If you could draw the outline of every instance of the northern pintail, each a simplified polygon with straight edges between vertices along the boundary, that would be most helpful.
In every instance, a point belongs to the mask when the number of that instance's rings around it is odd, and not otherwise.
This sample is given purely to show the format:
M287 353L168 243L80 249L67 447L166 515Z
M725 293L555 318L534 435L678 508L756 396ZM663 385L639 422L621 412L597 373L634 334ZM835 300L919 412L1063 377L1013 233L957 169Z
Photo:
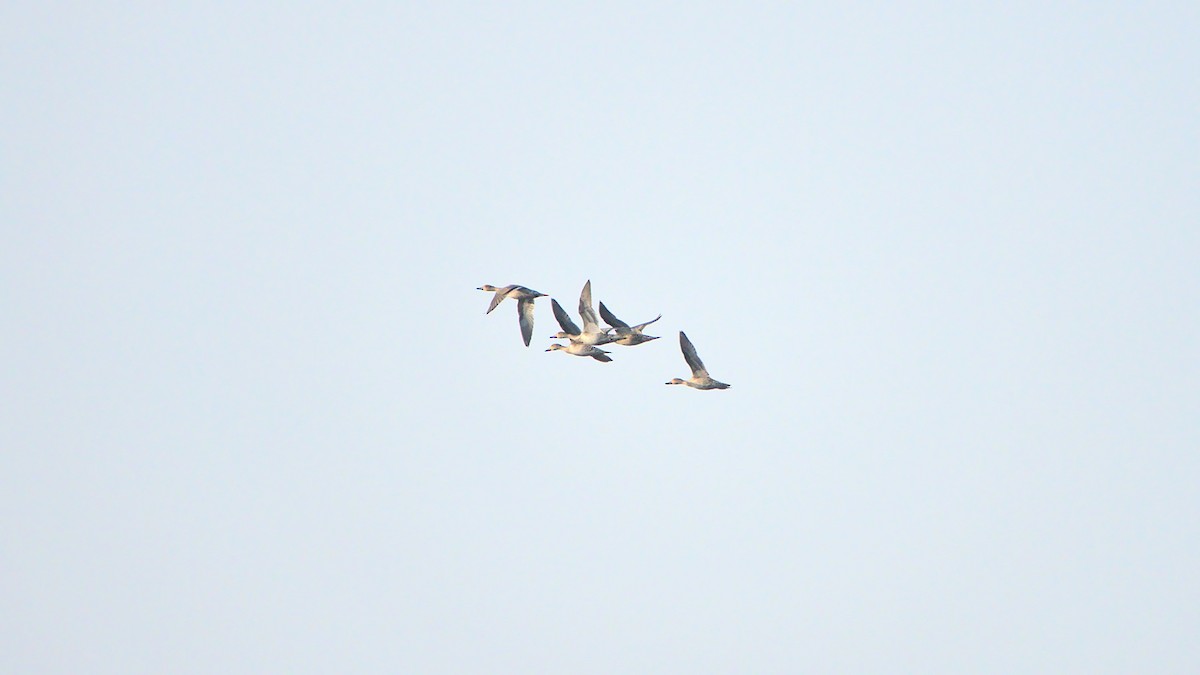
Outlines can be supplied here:
M517 301L517 309L522 336L525 344L528 348L532 336L534 321L534 300L538 297L543 297L547 295L522 286L513 284L503 287L496 287L485 284L477 289L488 292L495 292L486 314L492 312L504 298L511 298Z
M680 331L680 344L683 355L693 374L691 378L686 380L678 378L674 378L665 384L684 385L702 390L719 389L728 389L731 385L717 381L710 377L704 365L698 355L694 346L684 333Z
M616 338L611 340L617 344L628 346L638 345L658 338L658 336L649 336L642 333L645 327L661 319L661 314L652 320L632 327L615 317L602 302L599 303L600 313L603 318L616 332Z
M563 330L551 337L553 339L570 339L571 341L591 345L605 344L616 339L615 336L610 335L608 330L601 330L597 321L595 311L592 306L592 297L590 279L585 284L581 292L578 309L584 324L582 332L567 313L556 300L552 299L552 307L556 318Z
M610 352L600 349L593 345L587 344L580 342L572 341L566 346L556 343L552 344L546 351L565 351L566 353L578 356L588 356L602 362L611 362L612 358L606 355Z

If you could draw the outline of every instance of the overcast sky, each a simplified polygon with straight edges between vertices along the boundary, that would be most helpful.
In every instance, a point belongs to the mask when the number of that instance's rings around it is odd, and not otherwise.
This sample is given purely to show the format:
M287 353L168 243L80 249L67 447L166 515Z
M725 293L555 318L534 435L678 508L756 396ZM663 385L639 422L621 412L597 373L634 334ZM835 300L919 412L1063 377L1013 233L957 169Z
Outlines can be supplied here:
M14 3L0 7L0 337L5 352L0 427L0 671L11 673L1200 673L1200 34L1196 3L449 3ZM483 284L526 284L573 309L588 278L595 297L631 324L664 315L646 331L662 340L612 349L612 364L545 351L557 327L547 297L538 301L533 345L523 347L512 300L488 314ZM677 342L684 329L726 392L663 386L689 374Z

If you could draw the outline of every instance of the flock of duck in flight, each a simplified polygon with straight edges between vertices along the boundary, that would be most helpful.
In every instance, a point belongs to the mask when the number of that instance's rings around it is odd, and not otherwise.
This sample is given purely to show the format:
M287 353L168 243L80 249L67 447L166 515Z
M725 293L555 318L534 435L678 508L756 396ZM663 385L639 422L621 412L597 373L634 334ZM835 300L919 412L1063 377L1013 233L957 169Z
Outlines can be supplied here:
M599 349L599 345L612 343L625 346L636 346L659 338L643 333L646 327L661 318L661 314L653 320L632 326L616 318L601 301L599 305L600 315L610 327L602 330L599 326L592 304L591 285L589 279L582 288L578 310L583 322L582 331L556 300L551 298L554 314L562 330L551 339L568 339L568 345L553 343L547 351L563 351L574 356L589 357L601 362L611 362L610 352ZM485 284L477 289L494 294L486 313L491 313L506 297L517 301L517 313L524 343L528 347L532 337L534 321L534 299L548 295L516 284L499 287ZM731 385L715 380L710 376L691 342L683 331L679 331L680 346L685 360L693 373L689 379L674 378L666 385L684 385L701 390L728 389Z

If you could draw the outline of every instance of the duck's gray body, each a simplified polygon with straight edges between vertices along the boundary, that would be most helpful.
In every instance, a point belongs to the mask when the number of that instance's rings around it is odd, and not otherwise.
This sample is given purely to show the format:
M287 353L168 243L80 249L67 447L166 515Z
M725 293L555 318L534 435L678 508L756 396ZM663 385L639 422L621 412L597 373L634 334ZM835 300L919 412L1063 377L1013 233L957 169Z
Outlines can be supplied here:
M557 343L553 344L545 351L563 351L572 355L590 357L602 362L611 362L612 358L606 355L610 352L600 349L593 345L572 341L566 346Z

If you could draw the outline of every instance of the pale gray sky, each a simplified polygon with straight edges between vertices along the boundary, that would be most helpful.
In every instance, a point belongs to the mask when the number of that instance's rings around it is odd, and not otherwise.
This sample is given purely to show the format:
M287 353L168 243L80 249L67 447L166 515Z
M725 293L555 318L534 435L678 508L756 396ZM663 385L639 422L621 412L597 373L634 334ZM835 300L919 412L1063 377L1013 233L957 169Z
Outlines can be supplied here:
M8 673L1194 673L1200 671L1200 123L1200 10L1195 3L576 3L8 3L0 11L0 323L6 360L0 422L0 671ZM557 328L547 299L539 300L533 346L522 347L511 300L488 316L480 284L527 284L573 309L585 279L620 318L640 322L662 312L650 345L614 349L610 365L544 351ZM702 392L662 384L688 372L675 337L682 328L728 391Z

